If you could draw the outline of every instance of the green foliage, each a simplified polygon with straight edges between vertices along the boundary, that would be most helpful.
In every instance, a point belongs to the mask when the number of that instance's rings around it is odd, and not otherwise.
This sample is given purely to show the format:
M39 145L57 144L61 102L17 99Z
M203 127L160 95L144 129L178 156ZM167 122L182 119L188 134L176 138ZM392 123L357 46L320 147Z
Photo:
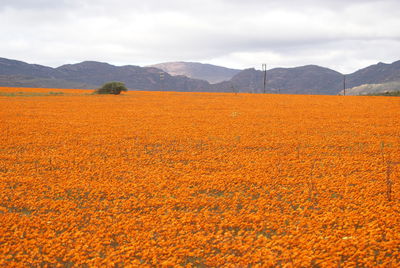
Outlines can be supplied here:
M0 96L15 97L21 96L26 97L45 96L62 96L66 95L62 92L57 92L51 91L49 92L0 92Z
M124 83L122 82L107 82L100 88L95 91L95 94L112 94L117 95L121 93L121 91L127 91L127 89Z

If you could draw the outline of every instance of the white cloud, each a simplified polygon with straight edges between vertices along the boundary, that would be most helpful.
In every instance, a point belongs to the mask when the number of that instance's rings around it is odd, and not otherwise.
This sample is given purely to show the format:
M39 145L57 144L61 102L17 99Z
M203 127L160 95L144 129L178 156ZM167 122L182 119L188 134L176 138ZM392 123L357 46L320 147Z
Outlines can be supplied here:
M120 65L128 64L143 65L175 60L208 62L238 68L257 67L266 61L271 67L316 64L333 68L343 72L351 72L368 64L380 61L392 62L399 59L400 51L400 19L397 13L400 8L400 2L393 0L374 1L370 0L345 1L341 0L304 0L300 1L278 0L267 1L259 0L181 0L159 1L154 0L140 1L116 0L112 1L100 0L66 0L62 1L44 0L31 1L25 0L3 0L0 6L0 37L0 56L53 66L86 60L104 61Z

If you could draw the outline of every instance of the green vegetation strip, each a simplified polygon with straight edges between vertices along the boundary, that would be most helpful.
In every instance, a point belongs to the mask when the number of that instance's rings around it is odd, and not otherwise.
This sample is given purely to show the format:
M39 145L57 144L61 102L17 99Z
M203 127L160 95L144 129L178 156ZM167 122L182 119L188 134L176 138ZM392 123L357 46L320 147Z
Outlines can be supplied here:
M0 92L0 96L13 97L17 97L21 96L26 97L45 96L70 96L74 95L81 96L88 95L92 95L92 93L76 94L78 93L71 93L57 92L52 91L48 92Z

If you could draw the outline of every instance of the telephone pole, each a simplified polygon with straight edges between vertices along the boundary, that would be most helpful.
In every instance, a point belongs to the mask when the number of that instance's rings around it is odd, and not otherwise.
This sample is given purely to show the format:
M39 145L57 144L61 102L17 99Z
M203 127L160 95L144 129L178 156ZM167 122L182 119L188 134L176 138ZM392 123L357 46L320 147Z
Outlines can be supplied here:
M343 75L343 87L344 97L346 94L346 75Z
M163 72L160 72L159 77L160 75L160 86L162 88L160 88L162 92L164 89L164 78L165 76Z
M264 73L263 87L263 91L264 95L266 93L266 89L267 75L267 66L266 64L262 64L262 69Z

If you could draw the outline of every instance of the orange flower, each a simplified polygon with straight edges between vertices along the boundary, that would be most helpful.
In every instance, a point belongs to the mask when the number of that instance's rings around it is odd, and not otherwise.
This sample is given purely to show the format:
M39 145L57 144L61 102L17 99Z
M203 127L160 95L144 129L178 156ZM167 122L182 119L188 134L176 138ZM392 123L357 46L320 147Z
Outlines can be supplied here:
M275 266L400 266L398 247L400 243L400 200L399 165L391 164L400 162L400 121L398 99L379 97L310 96L157 92L129 92L122 97L85 95L85 90L59 90L64 94L50 95L48 89L0 88L0 92L20 92L41 94L16 94L12 97L0 96L0 266L21 266L27 263L34 266L145 266L210 266L239 267L251 265L256 267Z

